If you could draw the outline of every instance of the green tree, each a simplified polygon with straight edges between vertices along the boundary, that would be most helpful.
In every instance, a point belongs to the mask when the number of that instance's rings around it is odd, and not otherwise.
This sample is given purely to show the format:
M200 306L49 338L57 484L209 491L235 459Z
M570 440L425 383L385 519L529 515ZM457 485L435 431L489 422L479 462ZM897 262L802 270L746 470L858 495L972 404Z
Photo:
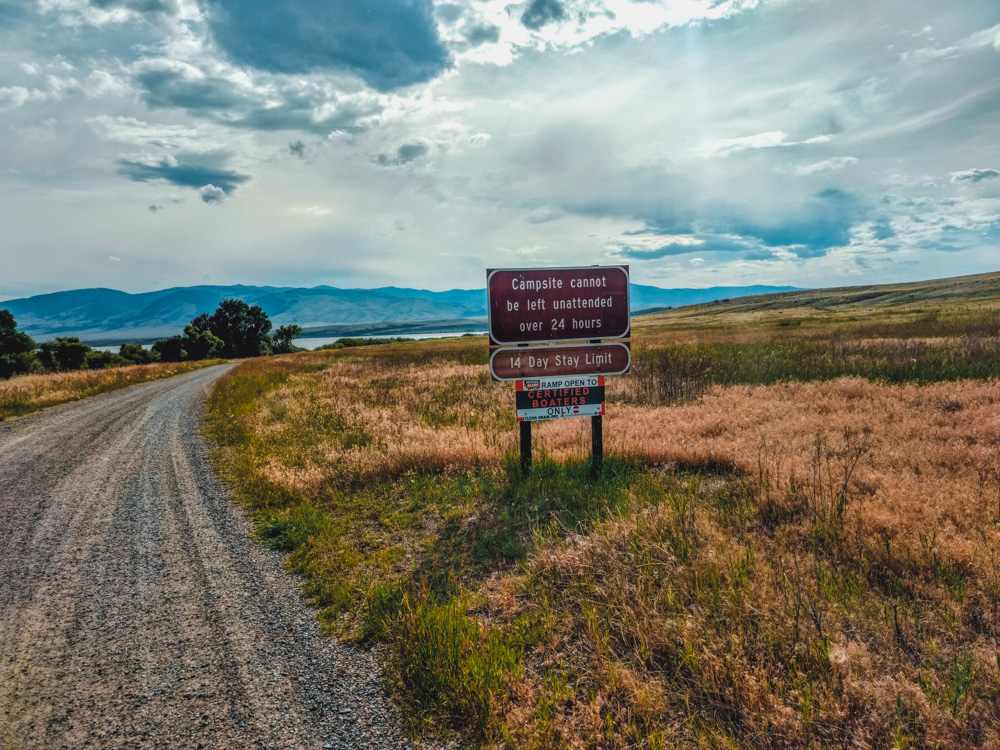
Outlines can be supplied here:
M125 366L129 364L129 362L116 353L91 349L85 356L86 369L94 370Z
M189 325L199 331L211 331L212 317L206 313L202 313L193 319Z
M39 348L39 360L46 369L52 371L69 371L83 369L87 366L87 355L93 350L76 337L57 337L55 341L43 342Z
M159 357L154 351L146 349L138 344L122 344L119 351L119 356L131 364L137 365L148 364L159 361Z
M6 379L16 375L24 374L36 371L41 368L35 353L36 343L26 334L16 330L16 322L12 313L5 309L0 311L0 378Z
M152 346L152 350L157 356L160 361L167 362L178 362L186 359L187 353L183 347L183 340L181 336L176 335L169 338L156 341Z
M292 343L293 339L298 338L302 332L302 327L293 324L280 326L275 332L273 338L273 352L276 354L282 354L291 352L294 348Z
M257 305L250 306L245 302L235 299L222 300L213 315L209 318L211 332L225 343L220 352L221 356L238 358L259 356L271 353L271 338L269 334L272 324L266 313Z
M200 360L209 359L217 356L224 346L224 342L207 329L200 329L194 324L200 319L196 318L192 323L185 327L184 334L182 338L182 345L186 353L186 360Z

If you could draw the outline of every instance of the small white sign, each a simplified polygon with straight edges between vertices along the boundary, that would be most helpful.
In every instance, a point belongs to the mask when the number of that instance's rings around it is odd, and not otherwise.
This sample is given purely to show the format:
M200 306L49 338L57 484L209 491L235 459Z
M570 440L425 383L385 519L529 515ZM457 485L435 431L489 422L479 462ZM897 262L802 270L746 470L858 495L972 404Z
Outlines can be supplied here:
M518 421L537 421L571 417L603 416L605 412L605 404L602 402L598 404L590 404L571 406L554 406L535 409L519 409L516 414Z
M527 391L531 390L548 389L561 389L587 387L589 388L604 385L604 380L603 376L595 375L587 376L567 376L555 378L529 379L523 379L523 390Z

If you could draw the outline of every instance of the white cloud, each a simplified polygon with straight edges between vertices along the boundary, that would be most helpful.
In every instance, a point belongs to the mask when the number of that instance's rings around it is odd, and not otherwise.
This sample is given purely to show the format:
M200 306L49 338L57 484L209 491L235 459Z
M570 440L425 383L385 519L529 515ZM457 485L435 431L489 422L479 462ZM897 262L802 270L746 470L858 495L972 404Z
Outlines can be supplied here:
M225 200L226 196L225 190L210 184L200 188L199 193L202 201L209 204L221 203Z
M721 139L701 144L692 151L694 155L705 158L714 157L726 157L741 151L828 143L833 138L829 135L823 134L800 141L787 141L788 135L782 131L769 131L748 136Z
M107 141L145 147L155 147L171 150L201 151L218 149L233 143L232 136L226 136L224 131L210 125L174 125L158 123L149 123L134 117L112 117L105 114L88 119L88 123L97 135Z
M331 215L335 212L331 207L324 205L312 205L308 206L294 207L287 209L286 214L292 216L303 216L317 218Z
M108 95L121 95L126 93L129 89L125 83L108 72L103 70L93 70L84 81L83 88L87 96L96 98Z
M819 173L837 170L858 163L858 159L854 157L848 156L846 157L835 157L818 162L799 165L791 169L791 173L800 176L806 176Z
M965 182L977 183L986 180L991 180L1000 177L1000 171L989 168L984 169L980 168L976 168L968 170L953 172L950 179L951 183L958 184Z
M45 95L43 93L20 86L14 86L12 87L0 87L0 109L19 107L30 101L44 99Z

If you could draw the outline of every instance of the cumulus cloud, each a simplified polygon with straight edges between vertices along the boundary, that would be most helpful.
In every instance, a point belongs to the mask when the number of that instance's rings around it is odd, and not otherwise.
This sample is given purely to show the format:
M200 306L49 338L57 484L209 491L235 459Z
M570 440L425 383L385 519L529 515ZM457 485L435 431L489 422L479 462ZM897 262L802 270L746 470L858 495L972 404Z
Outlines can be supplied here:
M429 147L426 143L420 142L408 143L399 146L394 155L385 153L378 154L373 160L378 164L385 167L401 166L412 162L429 153Z
M474 47L489 43L496 43L500 40L501 34L500 26L485 24L474 24L462 29L462 35L469 44Z
M288 209L285 213L290 216L304 216L312 218L318 218L331 215L335 212L328 206L320 204L321 205L299 206Z
M832 249L849 245L852 228L865 217L864 207L856 196L838 189L830 188L817 193L798 206L792 207L779 219L765 222L737 217L718 220L718 225L727 229L726 233L759 240L765 246L787 248L799 258L820 257Z
M143 148L165 149L172 152L201 152L224 147L226 141L222 132L210 133L206 126L192 127L177 125L150 123L133 117L114 117L102 115L88 120L89 124L97 136L108 142L122 143Z
M737 235L702 233L687 235L652 235L641 232L625 233L623 238L609 242L606 247L619 257L626 260L643 261L655 260L694 253L715 253L738 254L747 259L757 258L763 252L766 257L773 257L773 253L767 250L759 241Z
M305 154L305 144L301 140L297 140L289 144L289 153L300 158L304 158Z
M128 88L124 83L107 71L101 70L94 70L88 75L83 84L83 89L87 96L94 98L98 98L110 95L119 95L127 92Z
M469 138L468 144L475 148L480 148L486 145L491 139L490 133L476 133Z
M369 0L365 2L315 2L311 0L207 0L210 27L218 44L234 62L260 70L288 74L336 71L353 73L378 90L387 91L430 80L450 66L450 57L437 32L431 0Z
M445 23L453 23L459 20L464 14L464 10L462 6L452 3L441 3L435 5L434 10L436 16Z
M250 176L220 166L229 156L221 154L182 154L178 157L170 156L154 159L132 160L122 158L118 162L118 172L129 179L138 182L153 182L162 181L181 187L202 189L206 186L213 186L212 195L219 189L226 195L233 193L238 186L248 181ZM202 196L204 201L205 195L203 191Z
M800 176L804 176L841 169L848 166L858 163L858 158L848 156L846 157L837 157L814 163L800 165L792 168L791 172L796 175Z
M200 188L199 193L202 201L207 204L218 204L223 202L227 195L226 190L211 184L207 184Z
M626 260L645 261L661 259L667 257L683 255L704 250L702 243L694 238L688 238L690 241L663 242L662 240L652 243L641 243L634 241L641 238L634 238L633 241L616 241L608 244L608 248L614 251L621 258Z
M725 157L742 151L828 143L832 137L826 134L816 136L800 141L787 141L788 134L782 131L769 131L752 135L733 138L720 139L702 144L693 152L700 157Z
M104 10L110 10L118 8L123 8L141 13L164 13L173 14L177 12L179 8L177 0L89 0L91 6Z
M148 211L153 214L155 214L165 209L162 205L153 204L148 206Z
M531 0L521 16L521 23L527 28L536 31L550 23L564 19L567 15L564 5L558 0Z
M278 79L256 88L244 75L235 75L231 78L208 74L192 64L174 60L154 59L136 65L136 80L148 105L155 108L178 108L226 126L267 131L286 130L300 130L325 135L333 131L357 132L363 129L365 121L378 115L384 110L384 105L378 96L345 87L339 88L327 82L294 78Z
M0 87L0 108L13 108L21 106L29 100L30 93L28 89L22 86L11 86L9 87Z
M143 91L143 97L149 106L163 108L178 108L196 111L215 111L228 110L245 105L247 98L235 81L209 76L193 65L175 60L160 59L145 61L138 66L136 78Z
M951 176L951 182L955 184L966 182L978 183L984 180L992 179L1000 177L1000 171L993 169L988 169L975 168L969 170L954 172Z

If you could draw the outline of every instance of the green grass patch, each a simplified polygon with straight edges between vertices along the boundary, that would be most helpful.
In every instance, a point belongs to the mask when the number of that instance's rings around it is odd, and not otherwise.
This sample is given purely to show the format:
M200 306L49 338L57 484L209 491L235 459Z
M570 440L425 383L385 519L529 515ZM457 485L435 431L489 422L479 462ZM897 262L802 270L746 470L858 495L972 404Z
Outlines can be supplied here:
M888 384L914 383L923 384L970 379L986 380L1000 376L1000 338L963 337L952 341L939 342L907 339L886 339L859 343L851 339L738 341L675 345L636 349L634 371L637 388L627 399L650 404L685 402L700 396L709 386L764 385L795 381L801 382L829 380L844 377L857 377Z

